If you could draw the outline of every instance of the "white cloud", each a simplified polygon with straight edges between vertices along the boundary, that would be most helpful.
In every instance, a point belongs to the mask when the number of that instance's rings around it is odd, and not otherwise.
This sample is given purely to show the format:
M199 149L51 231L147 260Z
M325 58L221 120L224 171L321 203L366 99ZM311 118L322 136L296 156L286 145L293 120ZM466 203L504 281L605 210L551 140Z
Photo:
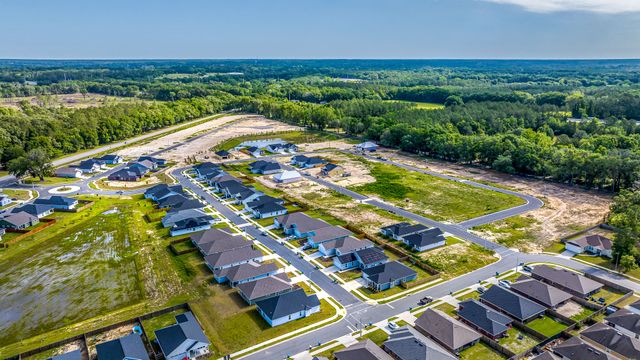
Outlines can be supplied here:
M631 12L640 12L640 0L483 0L495 3L518 5L530 11L543 13L567 11L581 11L612 14Z

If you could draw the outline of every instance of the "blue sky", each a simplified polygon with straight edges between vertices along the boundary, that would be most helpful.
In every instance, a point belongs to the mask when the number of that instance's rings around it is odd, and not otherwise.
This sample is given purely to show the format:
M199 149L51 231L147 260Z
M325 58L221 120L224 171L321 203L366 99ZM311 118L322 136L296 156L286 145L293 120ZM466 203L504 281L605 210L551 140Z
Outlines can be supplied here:
M640 0L305 0L26 0L0 0L0 58L106 58L110 59L125 58L640 58Z

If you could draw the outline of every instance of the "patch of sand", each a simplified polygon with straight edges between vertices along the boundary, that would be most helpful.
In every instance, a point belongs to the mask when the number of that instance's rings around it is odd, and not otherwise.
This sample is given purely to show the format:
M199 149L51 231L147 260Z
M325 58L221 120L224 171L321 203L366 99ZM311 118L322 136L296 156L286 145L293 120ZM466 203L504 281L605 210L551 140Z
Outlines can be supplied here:
M564 317L569 317L580 314L583 310L582 306L577 303L573 301L569 301L557 308L556 311L560 314L566 316Z

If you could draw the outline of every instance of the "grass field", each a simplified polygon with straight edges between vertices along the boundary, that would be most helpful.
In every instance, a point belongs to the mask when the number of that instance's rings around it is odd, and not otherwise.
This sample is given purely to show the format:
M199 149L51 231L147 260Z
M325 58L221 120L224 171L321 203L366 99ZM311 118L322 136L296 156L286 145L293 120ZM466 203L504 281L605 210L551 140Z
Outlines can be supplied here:
M49 177L45 177L43 181L37 178L28 177L23 179L23 183L28 184L33 184L41 186L56 185L61 184L59 185L74 183L80 180L76 178L64 178L52 176L47 176Z
M369 167L370 173L376 180L375 182L349 187L350 190L373 196L377 196L396 205L440 221L458 222L506 209L523 204L523 200L517 197L471 186L466 184L443 179L426 174L411 171L392 165L369 161L358 158Z
M536 238L534 233L530 228L537 223L536 219L522 216L515 216L506 219L472 228L472 229L489 235L502 245L509 247L526 247L527 243L535 241Z
M441 272L441 277L446 280L465 274L499 260L493 256L493 252L482 247L476 244L461 242L426 252L422 259L430 266Z
M444 302L444 303L437 305L434 309L441 311L445 313L454 318L457 316L456 307L448 303Z
M478 359L487 360L499 360L507 358L495 351L489 346L482 342L478 342L478 343L464 350L460 354L460 359L465 360L480 360Z
M435 103L421 102L417 102L398 100L385 100L388 102L392 102L405 103L413 105L415 108L423 110L440 110L445 108L446 107L442 104Z
M382 329L378 329L376 330L366 334L359 338L358 337L358 341L360 341L368 339L372 341L377 345L380 346L389 338L389 334L383 330Z
M337 135L325 132L311 131L288 131L286 132L278 132L265 134L251 135L246 135L227 140L214 147L214 151L223 150L228 150L233 148L245 141L254 140L278 138L288 142L296 144L309 143L313 143L343 139Z
M541 318L538 318L526 324L530 328L548 337L553 336L565 329L567 326L557 321L552 318L545 315Z
M512 326L507 332L508 337L504 337L498 340L498 343L516 354L520 354L520 353L533 347L538 343L538 340L531 336L519 330ZM523 337L520 340L519 337Z
M176 322L175 316L183 313L187 310L177 310L164 314L148 319L142 321L142 325L144 328L149 340L152 341L155 339L155 331L169 326L177 323Z
M574 256L574 258L582 260L586 262L606 268L612 270L616 270L616 266L610 258L602 256L592 256L579 254L579 255ZM633 277L640 278L640 268L635 269L624 273ZM622 270L618 267L618 271Z

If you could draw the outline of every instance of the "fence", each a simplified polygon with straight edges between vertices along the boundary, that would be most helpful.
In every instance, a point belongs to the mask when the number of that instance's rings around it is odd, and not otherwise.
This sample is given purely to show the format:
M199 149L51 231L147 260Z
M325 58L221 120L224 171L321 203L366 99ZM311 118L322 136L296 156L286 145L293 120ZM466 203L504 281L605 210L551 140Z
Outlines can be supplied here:
M94 202L93 201L83 200L78 200L78 205L82 205L81 206L73 208L74 209L55 209L55 212L62 212L75 213L80 212L88 208L94 204Z
M17 242L26 237L37 233L56 223L56 219L41 219L40 225L33 229L26 231L26 232L14 229L6 229L7 232L21 233L22 235L16 237L6 242L7 245Z
M189 242L192 240L188 237L171 241L169 245L169 248L174 255L181 255L189 253L198 251L198 248L194 247L189 249L179 250L175 247L176 244L185 242Z
M611 231L620 231L617 228L612 226L605 223L602 223L591 227L571 234L562 238L561 239L560 241L564 243L565 242L569 239L582 235L596 229L603 229Z

